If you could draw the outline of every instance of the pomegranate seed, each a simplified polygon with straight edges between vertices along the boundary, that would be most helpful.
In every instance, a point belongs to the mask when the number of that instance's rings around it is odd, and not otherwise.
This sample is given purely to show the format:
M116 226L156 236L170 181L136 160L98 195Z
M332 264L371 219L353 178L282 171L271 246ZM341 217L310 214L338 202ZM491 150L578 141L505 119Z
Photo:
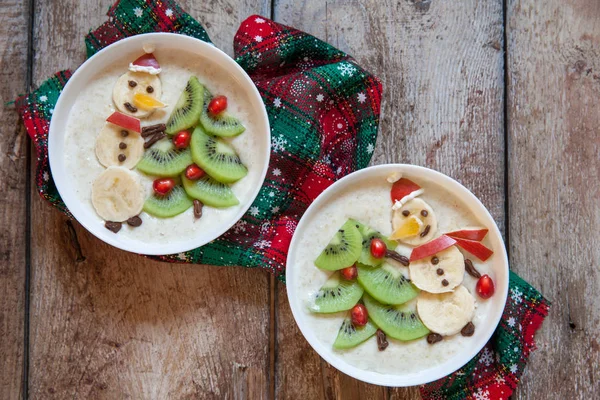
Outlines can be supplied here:
M185 130L183 130L173 136L173 142L174 146L178 149L184 149L188 147L191 139L191 135L189 131Z
M205 171L203 170L195 164L191 164L186 168L185 173L186 178L190 180L197 180L201 178L205 175Z
M372 239L370 246L370 250L371 254L374 258L380 259L384 257L386 252L387 248L386 244L381 239L377 238L373 239Z
M353 324L359 326L365 326L368 320L368 312L366 308L363 304L357 304L352 308L351 313L351 320Z
M487 299L493 296L495 290L493 281L487 274L481 276L477 282L476 287L476 291L479 296L484 299Z
M347 280L352 280L356 279L358 273L356 265L351 265L353 266L347 267L345 268L340 271L341 275Z
M227 107L227 97L222 95L221 95L212 99L209 104L207 108L209 112L213 115L216 115L224 111Z
M160 179L156 179L153 183L153 189L155 193L162 196L166 195L172 190L175 185L175 181L173 179L169 178L158 178Z

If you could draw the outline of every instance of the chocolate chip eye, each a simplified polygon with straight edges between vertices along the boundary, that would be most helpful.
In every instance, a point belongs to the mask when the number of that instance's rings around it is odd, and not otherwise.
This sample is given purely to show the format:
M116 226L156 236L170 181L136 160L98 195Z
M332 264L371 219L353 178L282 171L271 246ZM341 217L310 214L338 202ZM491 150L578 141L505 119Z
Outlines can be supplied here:
M428 215L428 214L427 210L423 210L419 213L424 217L427 217Z
M410 211L408 210L404 210L403 212L402 210L402 215L406 217L410 215Z
M130 80L129 79L128 84L131 88L133 88L137 86L137 82L133 81L134 80Z
M154 92L154 88L152 86L148 86L146 89L147 93L152 93Z

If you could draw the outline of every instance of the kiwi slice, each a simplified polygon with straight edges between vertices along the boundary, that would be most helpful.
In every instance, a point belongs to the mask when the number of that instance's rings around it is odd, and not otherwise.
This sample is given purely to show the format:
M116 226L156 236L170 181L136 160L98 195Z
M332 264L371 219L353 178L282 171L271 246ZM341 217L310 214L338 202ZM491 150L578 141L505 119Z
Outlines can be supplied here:
M182 187L177 184L167 195L161 196L153 194L144 202L143 208L144 211L154 216L162 218L173 217L185 211L193 205L192 199L190 199Z
M363 301L367 309L369 316L377 326L385 332L390 337L403 341L410 341L424 336L430 333L418 316L416 310L406 305L399 306L383 305L369 295L366 292L363 296Z
M228 137L236 136L245 131L245 128L241 122L226 111L221 112L217 115L211 115L208 111L208 105L212 99L212 94L204 87L204 106L200 118L200 122L205 131L215 136Z
M346 349L354 347L362 343L374 335L378 328L369 318L366 325L362 326L357 326L352 323L350 318L345 318L340 328L336 339L333 345L334 348L339 349Z
M371 255L370 249L371 239L378 238L383 240L387 247L387 248L392 250L397 247L397 242L390 240L380 233L366 225L362 224L361 222L355 221L358 229L361 234L362 238L362 251L360 256L358 262L365 265L374 266L379 266L385 260L376 258Z
M203 108L204 100L204 87L194 75L188 81L184 90L180 96L166 124L166 133L172 135L181 131L192 127L198 123Z
M206 205L219 208L232 206L239 204L239 201L229 186L225 184L218 182L207 175L198 180L193 181L186 178L184 174L181 177L184 189L190 197L197 199Z
M374 298L380 302L386 304L402 304L414 298L418 295L419 291L402 273L399 268L385 262L381 267L377 268L357 264L358 274L358 281L367 292Z
M321 269L330 270L339 270L351 266L357 261L362 249L361 243L362 239L354 220L348 220L336 233L315 261L315 265Z
M174 177L181 173L189 165L193 163L190 149L176 149L173 145L170 140L161 140L152 147L145 151L144 155L136 166L138 170L150 175L162 177Z
M193 132L190 144L193 161L211 176L219 182L228 183L237 181L247 175L248 171L233 148L226 143L210 135L206 134L199 125Z
M360 299L364 291L362 287L355 281L350 281L340 278L339 273L334 273L319 290L315 296L314 301L309 307L312 312L319 313L332 313L351 309Z

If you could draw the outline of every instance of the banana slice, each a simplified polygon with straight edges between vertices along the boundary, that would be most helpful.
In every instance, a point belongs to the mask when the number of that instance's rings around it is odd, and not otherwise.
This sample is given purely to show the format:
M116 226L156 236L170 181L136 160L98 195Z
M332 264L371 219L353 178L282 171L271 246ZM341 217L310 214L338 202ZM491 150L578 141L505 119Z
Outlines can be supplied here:
M409 268L410 278L415 286L424 291L432 293L438 293L451 292L456 287L462 283L465 271L464 258L462 254L454 245L433 256L411 262Z
M144 190L140 183L134 174L127 169L120 167L109 167L95 180L92 186L92 203L98 214L102 218L107 221L121 222L139 214L142 210L144 202Z
M106 167L115 166L119 166L130 169L134 167L142 157L144 153L144 140L139 133L132 131L128 131L127 136L123 136L122 131L125 129L110 123L106 123L96 139L96 146L95 150L97 158L102 165ZM123 161L119 161L120 154L126 157Z
M409 201L400 208L393 211L392 220L393 233L392 236L396 236L395 233L406 223L410 222L412 216L416 217L422 222L422 226L418 230L415 235L398 239L402 242L412 246L418 246L431 240L434 236L437 230L437 219L431 207L426 202L419 198L416 198ZM427 230L427 233L422 236L421 235Z
M453 335L461 331L464 326L473 319L475 308L475 299L464 286L460 285L454 292L441 294L433 294L422 292L417 299L417 310L420 318L426 327L433 332L446 336Z
M136 107L134 100L134 94L139 93L144 94L160 100L162 89L160 78L156 75L152 75L144 72L133 72L129 71L119 77L113 89L113 101L118 110L128 115L141 119L150 115L155 110ZM138 109L133 113L129 107L125 106L126 103Z

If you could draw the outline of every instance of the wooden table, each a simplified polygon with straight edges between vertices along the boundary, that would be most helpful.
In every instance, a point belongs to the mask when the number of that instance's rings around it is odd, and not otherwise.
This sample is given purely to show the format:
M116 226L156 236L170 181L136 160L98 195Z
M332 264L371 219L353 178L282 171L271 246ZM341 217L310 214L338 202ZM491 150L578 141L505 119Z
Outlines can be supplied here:
M347 52L382 79L385 90L380 132L372 163L404 162L433 167L461 181L485 203L503 232L510 252L511 268L537 287L553 302L551 313L537 337L539 350L534 353L514 398L523 399L597 399L600 376L600 243L600 2L596 0L394 0L204 0L183 0L181 5L202 22L217 46L232 54L232 37L242 19L255 12L316 35ZM162 264L109 247L44 203L36 193L33 177L35 155L15 112L8 106L2 109L0 180L3 184L0 244L0 398L154 398L288 398L292 399L419 398L417 388L393 389L363 384L334 370L313 351L297 329L289 309L284 286L262 270ZM111 0L0 0L1 103L37 86L56 69L76 68L84 59L83 35L103 21Z

